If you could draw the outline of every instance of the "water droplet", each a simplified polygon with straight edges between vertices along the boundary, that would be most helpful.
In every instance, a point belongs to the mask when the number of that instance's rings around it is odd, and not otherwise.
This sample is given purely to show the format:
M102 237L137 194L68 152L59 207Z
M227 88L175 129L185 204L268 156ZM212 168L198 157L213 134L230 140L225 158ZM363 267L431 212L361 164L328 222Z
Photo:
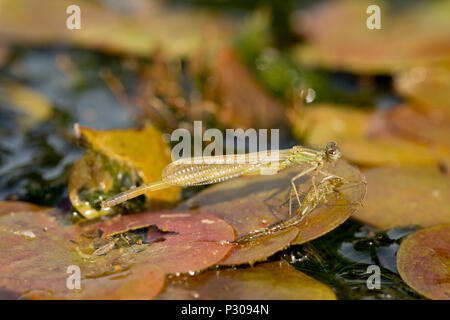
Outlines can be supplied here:
M306 103L310 103L314 101L316 97L316 93L314 89L310 88L308 88L306 93L305 100Z

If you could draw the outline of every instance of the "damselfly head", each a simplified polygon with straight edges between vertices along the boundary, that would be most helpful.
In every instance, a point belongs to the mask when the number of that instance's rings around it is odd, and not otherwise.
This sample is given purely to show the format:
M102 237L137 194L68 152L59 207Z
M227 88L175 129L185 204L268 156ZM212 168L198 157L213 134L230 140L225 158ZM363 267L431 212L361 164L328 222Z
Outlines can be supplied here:
M325 150L325 154L327 159L332 160L336 160L340 158L341 157L341 153L340 150L335 142L330 142L326 145Z

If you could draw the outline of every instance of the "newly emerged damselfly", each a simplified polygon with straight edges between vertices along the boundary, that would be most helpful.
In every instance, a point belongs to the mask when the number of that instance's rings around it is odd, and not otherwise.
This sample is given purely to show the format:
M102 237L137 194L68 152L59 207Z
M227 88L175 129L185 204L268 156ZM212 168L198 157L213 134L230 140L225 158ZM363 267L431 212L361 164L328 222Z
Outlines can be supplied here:
M320 181L314 188L313 184L306 192L302 200L302 204L295 210L295 214L288 217L280 221L274 223L264 228L257 229L239 237L230 243L244 245L273 234L277 234L290 228L298 226L303 219L321 205L327 203L331 195L333 194L337 197L342 197L340 188L344 188L350 186L354 186L342 178L335 176L327 176ZM355 203L348 203L345 205L352 205Z
M322 150L318 150L301 146L295 146L290 149L254 152L254 153L185 158L174 161L165 167L162 174L162 180L134 188L118 194L102 202L102 208L111 207L150 191L160 190L173 186L180 186L184 187L210 184L220 182L244 175L251 175L268 174L267 172L277 173L286 168L299 164L305 164L309 166L291 179L291 197L294 196L301 207L300 197L294 182L308 173L313 173L312 181L315 194L319 194L315 184L315 178L319 173L327 177L334 175L324 170L325 164L338 160L341 155L340 151L335 142L330 142Z

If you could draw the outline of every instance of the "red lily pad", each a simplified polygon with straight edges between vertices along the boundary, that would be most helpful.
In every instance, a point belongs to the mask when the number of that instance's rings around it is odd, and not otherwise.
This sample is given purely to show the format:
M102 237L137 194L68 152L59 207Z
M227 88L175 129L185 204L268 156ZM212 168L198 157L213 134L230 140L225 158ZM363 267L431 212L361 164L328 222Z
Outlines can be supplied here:
M288 207L283 205L288 197L291 178L303 170L305 166L299 166L282 171L275 175L244 177L217 184L201 192L181 205L180 209L190 208L197 212L206 212L223 219L232 225L239 237L257 229L263 228L273 223L288 217ZM304 219L299 230L301 238L295 241L305 242L315 238L333 229L346 220L357 206L353 207L351 203L358 203L364 195L365 186L359 170L342 160L337 162L335 168L329 168L329 171L357 183L347 190L348 194L338 201L344 201L343 205L334 205L333 199L322 209L320 215L316 215L315 211ZM224 265L232 265L244 263L252 263L256 261L264 260L278 251L288 247L297 236L298 231L292 230L285 232L271 235L245 245L236 246L230 254L219 264ZM305 193L311 186L311 175L307 175L302 179L298 180L298 190L300 194Z
M234 231L231 226L221 219L209 214L196 214L188 212L147 212L113 218L89 227L89 232L98 229L102 230L104 237L127 231L150 226L155 226L164 233L163 237L164 241L159 241L151 244L146 250L136 257L130 256L131 261L150 263L159 266L167 273L182 273L199 271L217 263L226 256L232 246L225 242L234 240Z
M176 300L180 299L189 300L197 299L204 300L210 299L231 300L313 300L317 299L324 300L335 300L336 296L329 287L297 270L286 262L282 261L277 262L263 263L253 267L243 268L222 269L209 271L193 276L177 277L171 278L164 291L157 298L163 300Z
M165 275L163 271L155 265L130 263L118 250L113 250L103 256L86 256L81 254L76 249L76 245L69 240L79 238L78 228L72 225L64 226L58 222L58 214L47 210L25 210L28 204L1 202L2 213L0 217L0 272L0 286L3 290L8 292L11 298L32 298L97 299L149 299L155 296L163 287ZM78 266L80 271L80 289L74 288L67 285L70 274L67 269L71 266ZM10 209L8 213L5 208Z
M419 293L430 299L450 300L450 224L441 224L418 231L407 237L401 244L397 254L397 268L403 280L410 286Z
M388 229L400 226L415 225L419 225L425 227L445 223L450 223L450 180L444 175L434 168L376 168L363 171L368 181L368 192L363 202L363 206L353 217L358 220L381 229Z

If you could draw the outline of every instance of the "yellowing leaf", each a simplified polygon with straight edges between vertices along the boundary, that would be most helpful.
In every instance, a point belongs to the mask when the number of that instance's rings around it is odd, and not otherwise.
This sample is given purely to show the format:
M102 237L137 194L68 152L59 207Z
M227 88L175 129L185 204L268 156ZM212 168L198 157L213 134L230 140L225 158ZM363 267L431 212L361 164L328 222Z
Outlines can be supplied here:
M76 127L80 138L87 144L88 149L84 157L79 160L74 166L69 181L69 195L72 203L78 211L89 220L111 212L111 210L100 208L100 202L110 196L128 189L136 185L161 180L161 173L163 169L170 161L170 150L163 140L160 132L153 127L149 127L139 130L132 129L126 130L116 130L102 131L79 127ZM135 211L141 209L146 205L150 205L154 207L160 207L176 200L180 191L178 187L173 187L160 191L146 193L145 204L140 197L124 204L121 208L127 211ZM116 211L121 209L113 207Z

